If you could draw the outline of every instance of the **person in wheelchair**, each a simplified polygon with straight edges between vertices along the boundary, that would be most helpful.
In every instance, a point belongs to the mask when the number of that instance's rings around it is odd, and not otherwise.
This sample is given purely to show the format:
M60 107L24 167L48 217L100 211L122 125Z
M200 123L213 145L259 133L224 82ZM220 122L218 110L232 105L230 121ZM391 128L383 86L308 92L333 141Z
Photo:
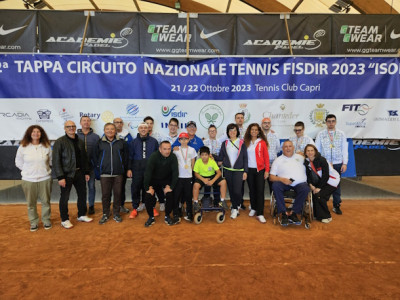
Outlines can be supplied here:
M276 201L278 215L281 214L280 222L282 226L286 226L290 223L300 225L301 223L297 215L301 213L305 199L306 199L310 191L307 181L306 170L304 164L304 158L301 154L294 153L294 146L292 142L288 140L283 143L282 150L282 155L277 158L273 163L270 172L270 179L273 183L272 188ZM296 192L295 200L291 209L287 210L284 199L284 192L290 190L292 189Z
M195 213L200 209L200 205L198 199L199 194L200 190L204 185L210 186L219 186L220 188L221 202L218 204L221 206L227 211L228 207L225 201L227 187L226 180L222 178L222 174L215 160L210 158L210 150L207 146L202 146L199 151L200 155L200 159L196 161L193 169L195 176L195 182L193 186L193 204Z

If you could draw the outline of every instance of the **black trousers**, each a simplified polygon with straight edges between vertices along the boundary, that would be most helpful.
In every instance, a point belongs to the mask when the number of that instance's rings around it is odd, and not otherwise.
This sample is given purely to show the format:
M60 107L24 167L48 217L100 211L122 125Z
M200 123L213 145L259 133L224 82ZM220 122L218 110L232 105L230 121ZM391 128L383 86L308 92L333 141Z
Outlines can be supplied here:
M329 185L327 185L321 189L319 193L315 194L313 194L313 203L314 215L317 220L321 220L324 219L332 217L328 208L327 203L329 200L331 195L336 191L336 187L333 187Z
M121 199L122 187L124 180L124 175L120 175L115 177L101 177L100 181L101 183L102 195L102 199L103 213L110 217L111 195L113 192L113 212L114 216L119 214L121 203Z
M133 209L137 209L140 203L140 198L142 198L142 202L145 202L145 195L146 191L144 189L144 184L143 186L144 178L144 170L140 170L135 173L133 173L132 180L131 188L132 202ZM140 197L141 195L140 194L142 193L142 197Z
M243 171L232 171L225 169L224 170L224 176L227 182L230 198L232 206L232 209L237 209L240 207L241 203L242 196L243 176Z
M261 170L258 173L256 168L248 168L247 181L249 189L251 208L256 211L256 216L263 215L264 211L264 196L265 178L264 180L265 169Z
M182 204L186 202L186 212L188 213L192 213L192 178L179 178L176 186L174 191L174 195L179 207L179 200Z
M172 184L168 181L161 181L154 183L154 182L149 185L152 186L155 191L155 195L152 196L152 195L146 192L145 199L145 203L147 212L149 216L150 217L154 217L153 208L155 207L156 203L156 196L160 195L161 194L164 196L163 188L164 189L166 185ZM176 198L174 197L174 193L173 191L166 194L165 193L166 205L165 212L165 216L169 216L172 211L174 211L174 215L178 213L178 202Z
M59 202L59 206L60 214L62 222L69 220L68 207L68 201L70 196L70 192L73 185L76 189L78 200L77 198L78 217L86 215L87 210L86 201L86 187L85 174L81 170L77 170L75 174L74 178L66 177L66 187L60 187L61 191L60 201Z

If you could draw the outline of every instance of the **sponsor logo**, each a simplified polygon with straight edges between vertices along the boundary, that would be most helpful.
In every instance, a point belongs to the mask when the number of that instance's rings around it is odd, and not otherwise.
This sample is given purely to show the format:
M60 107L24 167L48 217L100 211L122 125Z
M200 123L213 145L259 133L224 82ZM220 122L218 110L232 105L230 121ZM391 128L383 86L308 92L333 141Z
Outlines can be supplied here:
M400 33L396 34L394 28L391 32L390 37L392 39L396 39L400 38Z
M0 117L7 118L11 118L19 120L31 120L31 118L29 114L25 112L17 111L19 112L0 112Z
M162 106L161 110L164 117L169 117L167 116L178 118L187 117L185 116L189 113L181 111L176 111L176 109L177 105L175 105L171 108L168 107L170 106Z
M350 111L357 112L359 115L363 116L367 114L368 114L369 110L370 110L374 107L370 107L366 104L344 104L342 107L342 111Z
M326 31L324 29L320 29L315 31L312 38L308 35L306 35L301 39L296 40L296 39L291 40L290 43L292 49L314 50L318 48L322 45L320 38L326 35ZM275 47L272 49L289 49L289 41L286 39L277 39L271 40L258 39L254 40L248 40L242 45L247 46L268 46Z
M247 108L247 104L245 103L241 103L240 105L239 103L240 110L237 112L243 112L244 114L244 124L248 122L250 119L251 114L250 113Z
M400 150L400 140L375 139L367 139L365 140L353 139L353 149L355 150L359 149L368 150L390 150L395 151Z
M124 28L119 33L120 37L116 37L116 33L110 33L110 37L89 37L85 38L84 43L84 47L94 47L92 48L101 47L109 47L118 49L123 48L127 46L129 41L125 38L133 33L132 28ZM46 43L74 43L81 44L83 37L76 37L56 36L56 37L52 36L46 40Z
M37 112L39 119L36 120L37 122L42 123L51 123L54 121L50 119L51 113L51 111L47 109L41 109L37 111Z
M65 108L61 108L63 109L59 111L59 115L64 121L65 123L65 121L73 119L73 115L70 114L70 112L69 114Z
M366 118L364 118L358 121L348 121L347 120L346 125L349 126L356 128L366 128Z
M212 104L208 104L201 109L199 115L200 124L205 128L206 128L207 130L210 125L215 125L218 129L222 124L224 119L224 115L223 111L218 105Z
M147 32L151 35L151 42L166 42L170 43L187 42L187 25L155 25L153 24L148 26ZM189 33L189 41L191 40L191 36Z
M122 117L122 118L127 125L130 130L135 130L137 129L139 124L142 122L144 117L139 115L139 110L140 112L139 106L135 104L128 104L126 107L126 115L128 116Z
M139 106L135 104L128 104L126 107L126 113L129 115L133 116L139 113Z
M101 120L105 122L106 123L112 123L114 119L114 114L110 111L104 111L101 115Z
M340 29L340 34L343 34L343 42L348 43L348 42L353 43L353 42L360 43L371 43L369 42L376 43L383 42L383 34L379 30L379 26L372 26L352 25L342 25Z
M400 122L400 118L398 114L398 110L388 110L387 112L387 116L381 117L376 117L375 116L374 121L379 122Z
M20 141L18 140L1 140L0 142L0 146L18 146Z
M208 39L213 36L223 32L227 30L228 29L225 29L213 32L207 34L203 31L205 30L203 29L200 34L200 37L203 39Z
M317 127L323 127L323 126L325 123L325 119L329 112L328 110L324 108L324 104L316 104L317 108L311 111L309 115L310 122L316 126Z
M101 114L99 113L82 112L81 112L79 112L79 116L80 118L84 116L88 117L92 120L96 120L99 119Z
M279 108L280 108L280 112L273 112L267 111L263 112L263 118L269 118L274 121L273 122L274 127L293 127L293 120L297 120L298 119L300 114L291 112L287 112L285 104L281 104Z
M4 36L10 34L26 27L27 25L19 27L6 30L2 27L4 26L3 24L0 28L0 35Z

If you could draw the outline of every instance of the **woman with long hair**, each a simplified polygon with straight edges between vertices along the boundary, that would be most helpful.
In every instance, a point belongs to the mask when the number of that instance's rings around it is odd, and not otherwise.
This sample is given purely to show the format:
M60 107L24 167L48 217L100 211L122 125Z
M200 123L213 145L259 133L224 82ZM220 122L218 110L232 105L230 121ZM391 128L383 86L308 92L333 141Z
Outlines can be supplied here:
M232 207L231 208L231 218L236 219L239 213L239 207L241 206L242 190L243 181L247 179L248 166L247 151L243 141L239 137L240 133L238 125L232 123L227 126L226 131L228 138L221 146L221 149L217 161L222 161L223 173L227 183Z
M258 123L251 123L247 129L244 138L244 143L247 148L248 164L248 170L247 181L249 189L251 208L249 215L251 217L256 215L259 222L266 223L266 220L264 216L264 193L265 181L268 177L269 173L269 167L268 142L266 137Z
M22 187L27 201L28 209L28 216L30 223L30 231L38 231L39 217L37 211L37 199L40 198L42 205L41 214L41 218L45 229L49 229L52 227L50 218L51 210L50 203L52 183L50 164L52 157L52 152L49 140L46 133L42 127L38 125L31 125L26 131L18 149L15 160L16 166L21 170L22 180Z
M336 189L340 181L340 176L327 161L318 151L315 145L309 143L304 150L305 159L304 163L306 167L307 181L313 194L313 206L315 218L323 223L328 223L332 221L331 215L327 205L330 197Z

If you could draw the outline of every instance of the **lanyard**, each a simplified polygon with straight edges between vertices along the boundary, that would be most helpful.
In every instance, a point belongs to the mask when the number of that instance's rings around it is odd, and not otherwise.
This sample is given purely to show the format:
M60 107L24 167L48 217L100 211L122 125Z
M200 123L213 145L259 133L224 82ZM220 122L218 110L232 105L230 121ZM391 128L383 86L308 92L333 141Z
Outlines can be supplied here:
M185 165L187 161L188 149L190 148L187 147L186 155L184 156L182 149L182 147L180 147L180 149L182 156L184 159Z

